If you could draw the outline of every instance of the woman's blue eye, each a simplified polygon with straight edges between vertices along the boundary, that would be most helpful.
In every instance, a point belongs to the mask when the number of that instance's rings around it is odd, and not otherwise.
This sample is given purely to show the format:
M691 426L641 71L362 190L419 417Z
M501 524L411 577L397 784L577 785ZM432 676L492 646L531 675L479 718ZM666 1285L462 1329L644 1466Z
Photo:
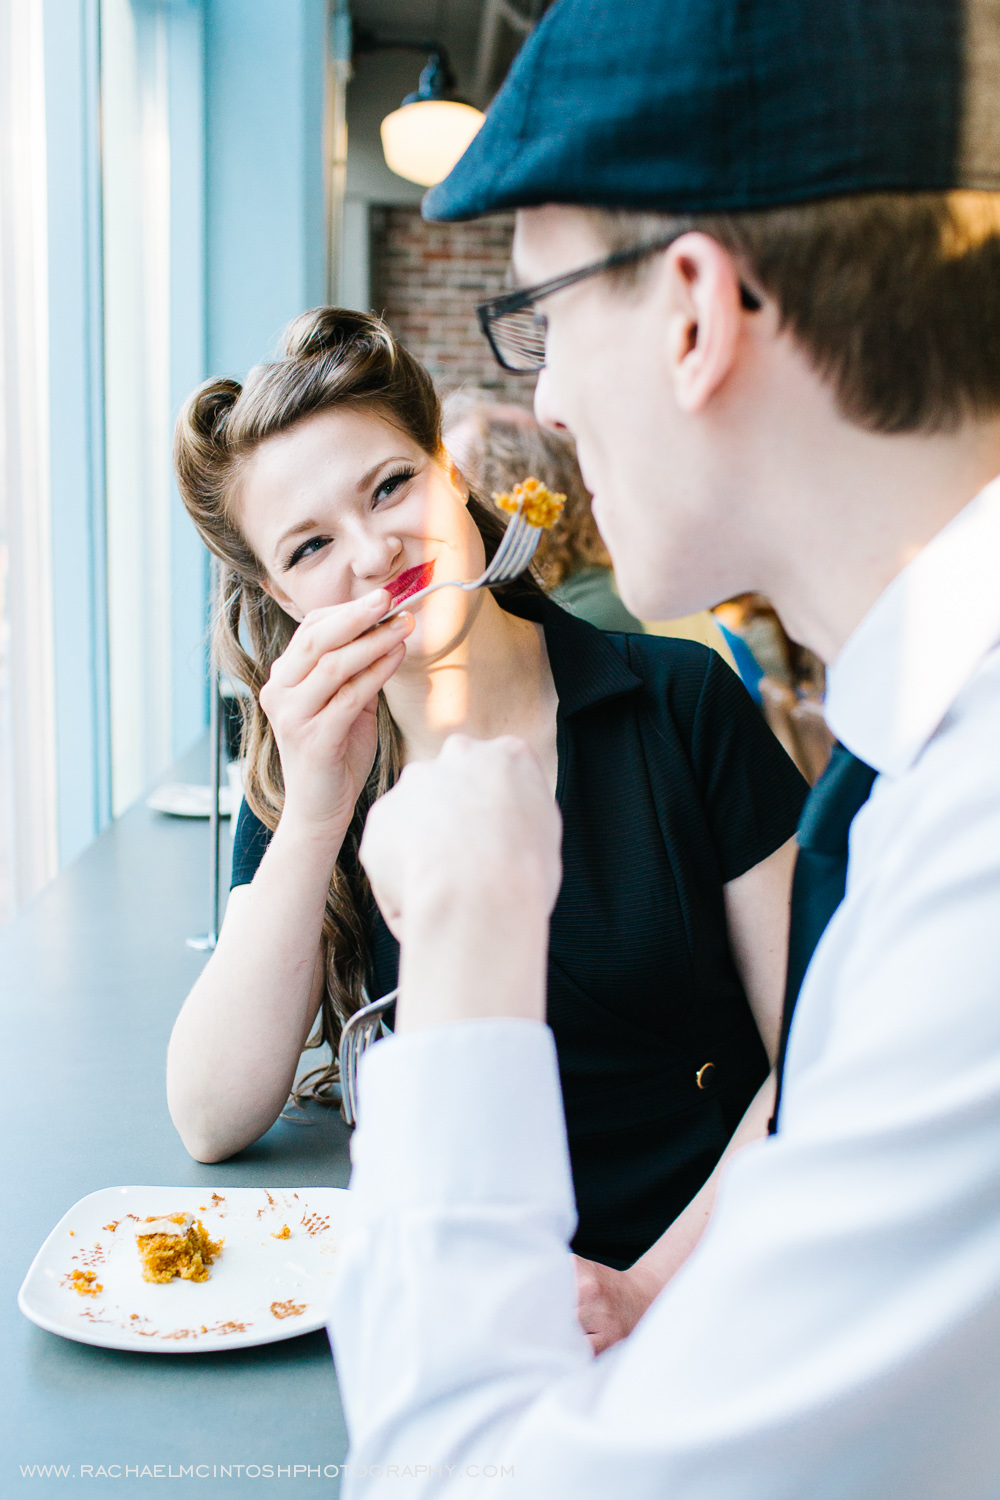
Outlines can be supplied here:
M385 477L378 485L373 493L373 501L377 502L388 498L405 482L414 476L415 470L411 467L407 467Z
M296 548L289 558L286 564L286 570L294 567L301 561L317 552L328 544L329 538L322 536L316 536L309 539Z

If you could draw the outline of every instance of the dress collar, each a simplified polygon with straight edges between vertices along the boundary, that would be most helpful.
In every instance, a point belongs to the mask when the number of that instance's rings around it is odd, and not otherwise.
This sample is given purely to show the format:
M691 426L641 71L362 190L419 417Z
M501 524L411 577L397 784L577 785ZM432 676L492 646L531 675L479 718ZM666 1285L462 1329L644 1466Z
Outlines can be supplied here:
M622 655L605 633L568 612L543 595L524 595L514 599L497 600L509 612L542 624L561 715L565 718L602 701L634 691L642 686L642 681L627 665Z
M825 714L832 732L859 757L885 775L900 776L913 765L986 655L1000 640L1000 480L989 483L888 585L851 635L829 670Z

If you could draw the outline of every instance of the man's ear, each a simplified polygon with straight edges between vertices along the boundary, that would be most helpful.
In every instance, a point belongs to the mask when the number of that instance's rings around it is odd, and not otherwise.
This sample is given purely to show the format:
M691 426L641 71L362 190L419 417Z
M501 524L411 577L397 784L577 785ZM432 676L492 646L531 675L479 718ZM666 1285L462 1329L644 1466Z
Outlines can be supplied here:
M730 253L713 238L698 231L681 236L666 254L662 275L667 314L666 354L669 374L680 411L691 413L701 410L726 380L733 367L746 313L742 305L739 273Z

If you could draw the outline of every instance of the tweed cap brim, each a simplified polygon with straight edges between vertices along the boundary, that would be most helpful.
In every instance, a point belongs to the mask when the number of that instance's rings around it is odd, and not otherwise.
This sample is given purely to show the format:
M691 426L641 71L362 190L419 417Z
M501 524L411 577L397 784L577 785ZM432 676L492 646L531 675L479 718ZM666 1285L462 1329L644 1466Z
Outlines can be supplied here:
M453 221L549 202L684 213L749 210L829 196L879 190L1000 189L1000 0L558 0L523 46L480 131L449 176L425 195L422 212L427 219Z

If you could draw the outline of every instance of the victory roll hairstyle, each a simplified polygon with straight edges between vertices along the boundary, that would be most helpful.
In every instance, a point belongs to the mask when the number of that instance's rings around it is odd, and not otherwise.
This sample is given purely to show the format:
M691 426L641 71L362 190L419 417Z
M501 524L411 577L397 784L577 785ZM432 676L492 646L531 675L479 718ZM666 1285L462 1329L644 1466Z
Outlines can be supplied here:
M241 531L238 515L239 484L247 460L261 444L317 413L345 407L373 412L408 435L432 458L442 456L440 405L429 375L377 317L325 306L300 315L286 328L280 359L251 369L244 385L232 379L211 379L192 394L179 415L174 438L174 463L181 497L203 541L220 562L219 595L213 602L213 652L220 669L249 688L242 699L245 796L249 807L271 832L278 826L284 802L284 785L277 743L258 699L273 664L287 647L298 625L265 590L266 572ZM325 985L317 1031L306 1046L329 1043L335 1060L302 1078L295 1096L334 1102L337 1048L344 1021L366 1002L365 975L373 897L357 855L367 813L374 801L392 786L401 771L401 735L380 692L377 715L377 752L331 878L323 922ZM470 494L469 511L482 535L488 560L494 555L505 528L495 511ZM493 588L498 599L539 591L533 579L524 578Z

